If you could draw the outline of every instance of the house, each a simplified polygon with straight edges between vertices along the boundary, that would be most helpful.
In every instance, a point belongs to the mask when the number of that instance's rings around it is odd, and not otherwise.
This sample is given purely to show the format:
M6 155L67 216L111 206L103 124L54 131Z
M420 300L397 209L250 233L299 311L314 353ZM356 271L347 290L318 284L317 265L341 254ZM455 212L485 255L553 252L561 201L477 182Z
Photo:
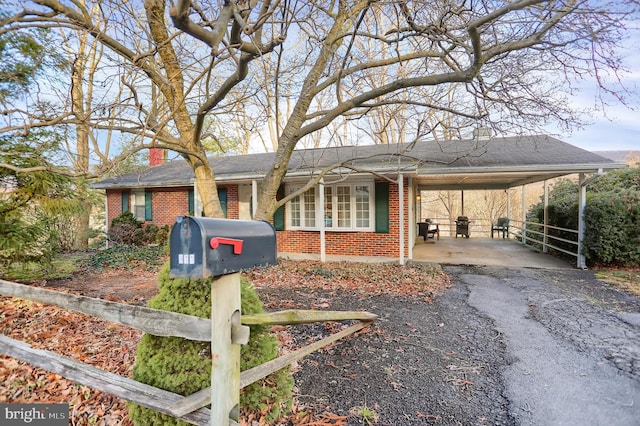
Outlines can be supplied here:
M335 167L324 179L322 184L291 200L275 214L273 221L277 234L279 255L302 254L324 259L326 255L373 256L404 260L410 258L417 231L416 196L422 190L506 189L574 173L597 173L625 166L551 137L543 135L446 141L422 141L410 144L374 145L298 150L293 153L282 188L284 195L293 192L324 168ZM162 225L172 225L178 215L191 214L199 215L201 208L193 172L185 161L173 161L137 172L102 180L92 186L106 191L107 224L124 211L131 210L140 221ZM250 220L261 181L275 157L274 153L209 158L216 175L220 199L227 218Z

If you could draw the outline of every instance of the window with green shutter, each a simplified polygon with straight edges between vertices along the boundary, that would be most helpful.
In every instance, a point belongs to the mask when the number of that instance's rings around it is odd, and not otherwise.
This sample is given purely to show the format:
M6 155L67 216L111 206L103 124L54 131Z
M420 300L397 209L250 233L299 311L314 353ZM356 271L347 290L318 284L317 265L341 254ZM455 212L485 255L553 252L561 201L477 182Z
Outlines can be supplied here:
M152 221L153 219L152 197L153 193L146 190L145 195L145 221Z
M219 186L218 191L218 195L224 217L227 218L227 188L220 188Z
M280 206L274 214L273 221L274 229L277 231L285 231L285 213L284 206ZM276 199L279 200L285 197L285 189L283 184L278 188Z
M188 192L188 214L194 216L195 214L195 194L194 189L190 189Z
M389 233L389 182L375 182L375 233Z
M121 194L121 205L122 207L121 212L123 213L127 211L129 211L129 192L124 192L124 190Z

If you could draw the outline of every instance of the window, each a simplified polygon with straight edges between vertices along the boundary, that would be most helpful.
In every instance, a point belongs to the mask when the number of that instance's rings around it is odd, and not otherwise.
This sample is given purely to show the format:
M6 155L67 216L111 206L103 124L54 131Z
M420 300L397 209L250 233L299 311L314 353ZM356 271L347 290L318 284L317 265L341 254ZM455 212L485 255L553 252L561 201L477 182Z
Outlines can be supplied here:
M326 230L342 231L365 230L369 231L373 230L373 222L374 200L372 196L373 183L363 183L324 185L324 206L319 205L317 188L312 188L300 196L294 198L287 205L287 219L289 228L295 229L317 230L321 223L316 220L322 213L322 219ZM292 186L287 188L289 194L296 192L300 187Z
M138 191L132 191L131 196L131 211L134 215L137 220L142 221L152 221L152 192Z

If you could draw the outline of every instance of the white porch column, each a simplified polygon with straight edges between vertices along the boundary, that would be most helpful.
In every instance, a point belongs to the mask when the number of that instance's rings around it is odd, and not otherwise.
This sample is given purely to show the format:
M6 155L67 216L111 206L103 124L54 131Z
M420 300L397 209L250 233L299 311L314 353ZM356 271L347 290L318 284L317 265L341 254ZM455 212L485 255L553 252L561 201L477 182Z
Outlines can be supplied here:
M523 245L526 245L526 239L527 241L526 234L526 190L525 185L522 185L521 199L522 207L522 241Z
M255 218L256 210L257 212L258 198L258 183L256 180L252 180L252 190L251 211L251 215L252 219Z
M417 217L417 208L416 195L412 177L409 177L408 181L409 183L408 195L409 211L409 216L408 221L410 221L408 228L408 236L409 240L408 249L408 259L411 260L413 259L413 248L415 244L416 237L415 232L415 225Z
M586 205L586 187L593 181L604 174L603 169L598 169L595 175L592 175L589 179L585 178L585 173L580 173L579 178L579 195L578 230L577 267L583 269L587 269L585 257L583 253L583 242L585 233L584 212Z
M544 188L544 196L543 219L543 253L548 253L548 227L547 229L548 221L548 216L549 194L549 185L546 179L543 184Z
M584 212L586 205L586 188L588 183L585 179L585 174L580 172L579 179L579 197L578 201L579 205L578 216L578 236L577 259L577 268L586 269L586 259L583 253L583 243L585 231L584 218Z
M398 178L399 202L399 250L400 256L399 261L400 265L405 265L405 253L404 246L405 242L404 221L404 186L403 175L399 173Z
M326 228L325 217L325 189L324 184L322 179L318 185L319 197L319 213L317 216L320 221L320 259L323 264L326 260L326 233L325 226Z
M199 194L197 183L195 181L193 186L194 192L194 216L197 217L201 217L202 215L203 207L201 198Z

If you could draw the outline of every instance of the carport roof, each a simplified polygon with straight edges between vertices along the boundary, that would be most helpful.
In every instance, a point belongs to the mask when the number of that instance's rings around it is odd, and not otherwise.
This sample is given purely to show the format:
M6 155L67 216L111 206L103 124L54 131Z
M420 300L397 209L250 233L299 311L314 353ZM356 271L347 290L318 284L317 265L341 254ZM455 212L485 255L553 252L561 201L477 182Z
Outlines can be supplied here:
M415 184L421 189L501 189L575 173L621 168L626 166L545 135L498 138L445 141L423 141L407 144L371 145L300 150L294 151L288 166L287 178L307 177L329 166L335 166L335 172L366 173L413 176ZM194 181L194 173L185 161L175 161L140 171L103 180L94 184L94 188L138 188L192 186ZM264 153L225 157L211 157L209 161L219 182L240 182L263 178L275 157L275 153Z

